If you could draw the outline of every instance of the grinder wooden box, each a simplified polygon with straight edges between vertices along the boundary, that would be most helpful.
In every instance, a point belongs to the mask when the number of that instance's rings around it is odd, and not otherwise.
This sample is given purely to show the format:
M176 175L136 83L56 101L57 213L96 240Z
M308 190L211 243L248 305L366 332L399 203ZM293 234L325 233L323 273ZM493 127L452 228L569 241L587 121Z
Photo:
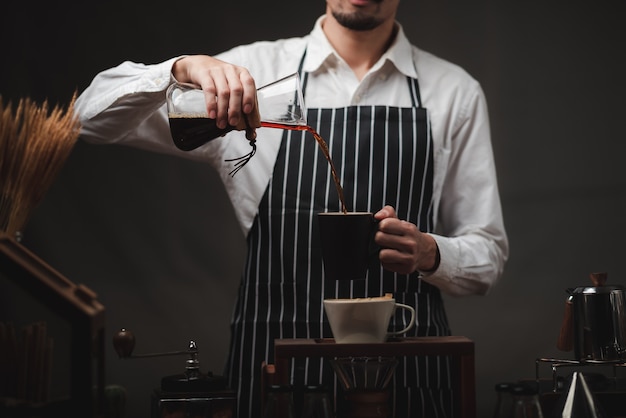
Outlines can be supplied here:
M0 280L2 303L0 307L0 322L13 322L21 316L42 315L36 319L45 323L49 321L63 330L67 329L60 338L54 341L54 356L67 347L67 353L62 353L61 360L67 359L67 369L60 371L64 378L62 382L57 382L53 373L49 384L52 388L67 387L67 393L62 396L42 402L25 402L17 398L3 397L0 401L0 416L79 416L83 417L102 416L104 407L104 347L105 309L97 300L96 294L86 286L72 282L7 234L0 230ZM7 367L10 346L5 342L0 351L4 360L0 365ZM4 380L5 388L12 383Z

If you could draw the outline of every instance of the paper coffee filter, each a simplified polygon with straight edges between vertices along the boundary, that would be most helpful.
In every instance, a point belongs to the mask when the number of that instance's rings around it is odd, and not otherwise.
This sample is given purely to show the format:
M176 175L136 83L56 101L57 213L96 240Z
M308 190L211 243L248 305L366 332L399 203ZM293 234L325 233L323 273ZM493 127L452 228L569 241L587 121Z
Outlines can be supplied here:
M353 302L357 303L362 302L368 302L385 301L394 300L391 293L388 293L383 296L374 297L354 298L335 298L327 299L325 300L331 302L335 301L344 303L345 302Z

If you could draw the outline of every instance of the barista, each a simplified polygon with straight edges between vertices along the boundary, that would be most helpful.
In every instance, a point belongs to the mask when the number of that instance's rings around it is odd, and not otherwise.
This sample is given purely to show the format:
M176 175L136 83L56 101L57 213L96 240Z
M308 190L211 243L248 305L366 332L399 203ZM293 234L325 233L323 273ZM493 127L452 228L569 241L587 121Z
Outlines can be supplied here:
M218 169L247 239L248 251L232 323L231 348L226 373L238 393L240 418L260 416L259 383L261 361L273 361L273 341L277 338L311 338L332 336L321 307L324 298L378 296L391 292L397 301L417 307L417 326L410 332L415 336L451 334L440 292L458 295L485 294L500 276L509 250L502 218L485 98L479 84L463 70L410 44L396 18L399 0L327 0L327 10L307 36L241 46L215 56L184 56L153 65L127 62L98 74L76 103L86 141L109 143L122 143L208 162ZM379 268L370 269L366 281L324 282L315 215L321 211L341 210L326 161L308 132L257 129L257 154L235 177L229 175L232 165L224 160L246 154L249 146L243 132L232 132L191 152L180 151L172 144L165 107L165 91L174 79L200 85L212 99L207 102L210 117L216 117L218 126L237 125L244 114L254 113L255 88L297 71L302 77L308 124L324 137L340 174L349 210L374 212L380 222L376 240L381 247ZM404 358L394 379L394 417L425 416L453 416L447 358ZM327 384L335 388L334 373L322 359L308 359L294 368L294 383ZM391 322L401 330L409 318L399 314Z

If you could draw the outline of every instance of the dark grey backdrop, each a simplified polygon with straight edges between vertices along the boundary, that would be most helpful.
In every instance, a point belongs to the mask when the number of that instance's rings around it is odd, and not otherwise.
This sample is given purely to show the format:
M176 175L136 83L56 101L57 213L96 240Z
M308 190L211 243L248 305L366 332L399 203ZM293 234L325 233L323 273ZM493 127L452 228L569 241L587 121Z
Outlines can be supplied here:
M483 86L488 99L505 219L511 243L511 256L500 284L487 297L447 298L447 305L454 333L475 340L479 417L490 416L494 401L494 383L535 376L535 358L542 356L570 357L555 350L567 288L586 284L591 271L608 271L610 282L626 284L624 257L626 182L622 161L626 150L622 126L626 88L623 53L626 36L623 13L618 1L541 1L519 2L403 0L399 18L410 38L419 46L465 67ZM108 343L113 332L125 326L137 334L136 353L183 349L190 338L198 341L203 369L221 373L227 349L229 320L245 244L215 174L207 166L118 146L96 146L79 143L42 204L38 207L25 231L25 245L70 279L93 288L107 308L107 383L124 385L129 393L128 417L147 417L150 393L162 376L182 372L183 359L173 358L119 361ZM2 64L0 68L0 92L5 100L28 96L67 104L74 90L82 91L97 72L126 60L152 63L183 53L215 53L240 43L305 34L325 8L323 1L309 1L151 2L146 0L94 2L13 3L14 12L1 14Z

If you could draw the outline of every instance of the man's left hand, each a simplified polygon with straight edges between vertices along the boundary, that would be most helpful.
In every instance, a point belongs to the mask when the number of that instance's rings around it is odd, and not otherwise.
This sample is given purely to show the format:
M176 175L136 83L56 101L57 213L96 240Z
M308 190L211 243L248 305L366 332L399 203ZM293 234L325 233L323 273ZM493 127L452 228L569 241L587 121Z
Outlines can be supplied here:
M382 265L385 269L402 274L410 274L416 271L434 271L438 266L438 255L437 244L433 237L420 231L417 226L407 221L398 219L395 209L391 206L385 206L373 216L379 221L378 230L375 236L375 241L381 248L379 256Z

